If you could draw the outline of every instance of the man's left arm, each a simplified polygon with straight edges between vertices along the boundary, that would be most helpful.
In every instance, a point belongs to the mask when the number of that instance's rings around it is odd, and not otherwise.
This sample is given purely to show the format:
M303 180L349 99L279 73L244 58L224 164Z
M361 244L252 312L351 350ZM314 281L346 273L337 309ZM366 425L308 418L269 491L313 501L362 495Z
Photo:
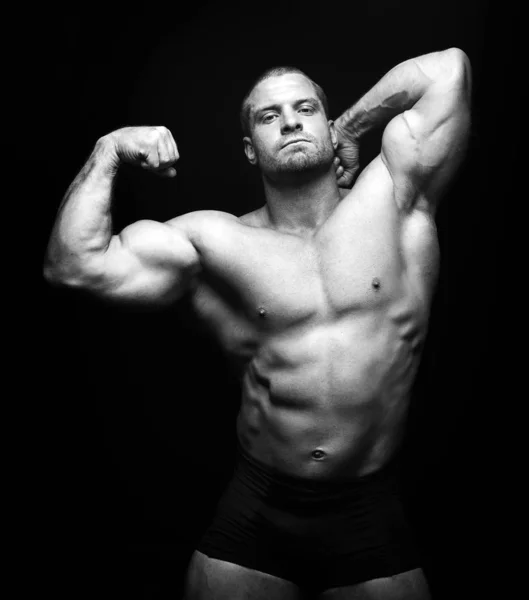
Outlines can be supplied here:
M392 69L366 94L352 107L337 119L335 123L339 140L359 145L364 134L372 128L386 125L382 138L381 158L393 179L398 204L405 209L411 209L418 201L433 212L463 160L467 150L471 121L470 115L472 84L471 66L467 55L459 48L450 48L444 51L435 52L404 61Z

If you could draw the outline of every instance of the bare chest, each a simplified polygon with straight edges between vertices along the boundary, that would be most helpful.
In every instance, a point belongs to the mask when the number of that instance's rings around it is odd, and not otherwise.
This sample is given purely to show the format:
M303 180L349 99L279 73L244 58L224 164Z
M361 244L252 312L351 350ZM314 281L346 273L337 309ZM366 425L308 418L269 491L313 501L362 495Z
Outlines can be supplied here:
M309 322L335 318L354 312L383 310L388 304L408 293L408 276L411 271L420 278L421 274L407 268L411 259L408 246L403 241L403 229L396 215L386 214L382 220L369 213L358 212L354 219L345 219L337 212L314 237L307 239L263 229L248 227L217 247L204 252L204 274L196 290L194 304L198 314L217 330L227 329L231 331L252 329L260 331L278 332Z

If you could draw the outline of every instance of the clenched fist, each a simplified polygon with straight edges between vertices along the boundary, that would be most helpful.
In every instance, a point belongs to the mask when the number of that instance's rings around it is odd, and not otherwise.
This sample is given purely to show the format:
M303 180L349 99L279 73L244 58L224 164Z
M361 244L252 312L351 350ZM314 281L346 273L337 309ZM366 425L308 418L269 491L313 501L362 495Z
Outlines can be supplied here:
M161 176L172 177L176 176L176 170L173 166L179 158L179 154L176 143L170 131L165 126L137 126L135 127L127 127L116 130L105 136L111 145L119 161L141 166Z

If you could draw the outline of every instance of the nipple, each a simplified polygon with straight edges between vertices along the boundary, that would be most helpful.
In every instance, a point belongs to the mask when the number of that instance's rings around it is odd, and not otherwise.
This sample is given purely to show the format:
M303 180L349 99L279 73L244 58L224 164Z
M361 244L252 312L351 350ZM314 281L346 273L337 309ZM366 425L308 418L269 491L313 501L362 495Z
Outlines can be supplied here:
M264 318L266 315L266 311L263 307L259 307L258 309L258 313L260 318Z
M317 460L320 460L324 458L325 456L325 452L319 449L312 451L312 457Z
M372 287L376 290L378 291L380 288L381 284L380 279L375 277L372 281Z

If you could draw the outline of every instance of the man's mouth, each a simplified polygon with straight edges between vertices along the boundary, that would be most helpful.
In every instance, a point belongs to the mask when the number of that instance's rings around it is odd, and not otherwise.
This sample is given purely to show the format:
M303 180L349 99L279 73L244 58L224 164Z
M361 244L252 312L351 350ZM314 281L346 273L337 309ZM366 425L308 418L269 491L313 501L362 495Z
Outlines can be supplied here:
M298 139L291 140L285 143L282 147L283 148L289 145L301 142L307 142L309 141L303 138L296 138Z

